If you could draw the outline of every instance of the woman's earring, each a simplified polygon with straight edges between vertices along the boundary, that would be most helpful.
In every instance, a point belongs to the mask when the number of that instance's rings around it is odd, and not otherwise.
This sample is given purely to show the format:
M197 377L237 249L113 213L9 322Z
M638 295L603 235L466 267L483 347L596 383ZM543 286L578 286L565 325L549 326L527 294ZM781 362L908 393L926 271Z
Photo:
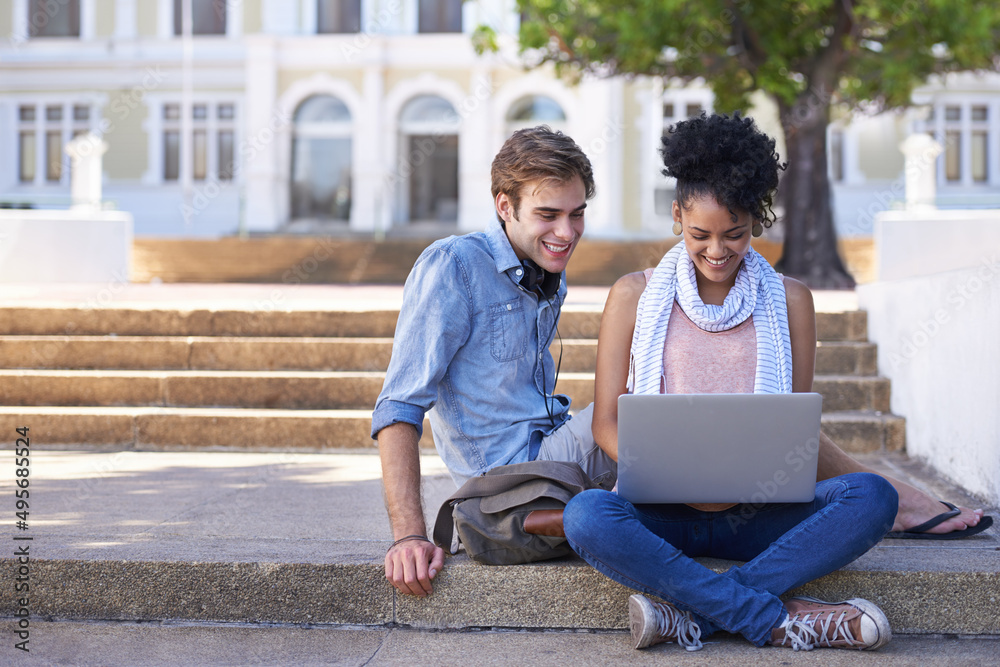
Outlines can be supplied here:
M672 229L674 235L679 236L682 234L682 227L680 221L674 221Z
M753 237L760 237L763 233L763 225L759 222L755 222L752 228L751 232Z

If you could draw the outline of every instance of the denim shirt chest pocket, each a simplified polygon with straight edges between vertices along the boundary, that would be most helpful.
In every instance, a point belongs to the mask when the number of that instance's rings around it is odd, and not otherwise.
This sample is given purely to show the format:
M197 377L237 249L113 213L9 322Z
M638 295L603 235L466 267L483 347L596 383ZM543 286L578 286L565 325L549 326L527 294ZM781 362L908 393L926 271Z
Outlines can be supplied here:
M524 356L530 336L530 334L521 298L494 303L489 307L492 327L491 344L491 353L495 360L499 362L513 361Z

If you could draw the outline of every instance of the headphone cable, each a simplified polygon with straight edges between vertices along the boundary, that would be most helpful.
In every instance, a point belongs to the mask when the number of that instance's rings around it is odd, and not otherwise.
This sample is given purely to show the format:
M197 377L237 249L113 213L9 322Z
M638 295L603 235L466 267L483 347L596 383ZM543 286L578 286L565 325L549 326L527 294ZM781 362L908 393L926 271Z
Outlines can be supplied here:
M563 353L563 342L558 327L558 318L555 318L553 326L547 337L546 344L551 346L553 331L558 338L560 345L559 357L557 362L553 387L551 395L547 391L544 363L544 359L541 360L542 364L543 394L547 414L553 427L556 427L553 409L550 403L550 398L554 401L555 390L557 385L560 372ZM551 310L553 307L551 297L545 296L546 300Z

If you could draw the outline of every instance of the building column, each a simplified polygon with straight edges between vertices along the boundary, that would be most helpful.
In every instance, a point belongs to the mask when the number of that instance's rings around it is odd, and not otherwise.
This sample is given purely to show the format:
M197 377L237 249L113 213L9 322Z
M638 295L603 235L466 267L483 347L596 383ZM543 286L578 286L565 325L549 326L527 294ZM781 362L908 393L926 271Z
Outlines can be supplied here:
M275 230L287 220L287 203L279 200L281 188L279 180L283 177L287 180L289 175L278 173L279 142L290 140L292 118L283 118L274 107L277 99L277 79L275 57L277 46L273 38L265 36L246 36L245 41L247 46L246 69L246 90L243 111L244 124L240 149L245 197L244 216L244 228L250 232Z
M491 197L491 168L493 157L490 143L481 139L492 135L491 120L494 116L492 107L493 103L494 82L491 70L478 66L470 71L469 92L462 107L456 110L462 119L459 142L459 199L458 228L460 232L483 230L494 216L495 209Z
M137 0L116 0L115 7L114 37L119 40L134 40L137 36Z
M383 113L384 83L384 67L372 64L365 67L362 92L364 112L353 118L352 165L353 178L350 228L355 231L370 233L380 236L385 233L390 223L388 215L390 207L382 181L383 171L380 158L383 150L384 139L380 121ZM373 43L370 48L381 48L380 44Z
M579 108L588 110L587 114L576 114L571 134L589 158L593 166L597 195L590 203L587 210L587 223L588 235L592 237L620 236L622 229L622 203L624 131L623 105L624 85L620 79L581 82L579 89Z

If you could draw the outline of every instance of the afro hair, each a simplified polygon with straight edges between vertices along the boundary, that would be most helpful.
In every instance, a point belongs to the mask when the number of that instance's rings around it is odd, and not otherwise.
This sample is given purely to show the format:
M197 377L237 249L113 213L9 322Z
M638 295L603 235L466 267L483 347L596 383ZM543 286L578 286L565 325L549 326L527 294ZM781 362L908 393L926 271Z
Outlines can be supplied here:
M778 185L778 172L787 166L779 163L779 157L775 150L775 141L759 130L751 118L741 117L738 112L732 116L715 114L708 117L704 112L699 116L675 123L662 138L661 155L665 167L662 174L677 179L676 198L682 208L686 210L691 199L711 195L735 216L737 210L744 210L768 228L775 219L772 207L774 195Z

